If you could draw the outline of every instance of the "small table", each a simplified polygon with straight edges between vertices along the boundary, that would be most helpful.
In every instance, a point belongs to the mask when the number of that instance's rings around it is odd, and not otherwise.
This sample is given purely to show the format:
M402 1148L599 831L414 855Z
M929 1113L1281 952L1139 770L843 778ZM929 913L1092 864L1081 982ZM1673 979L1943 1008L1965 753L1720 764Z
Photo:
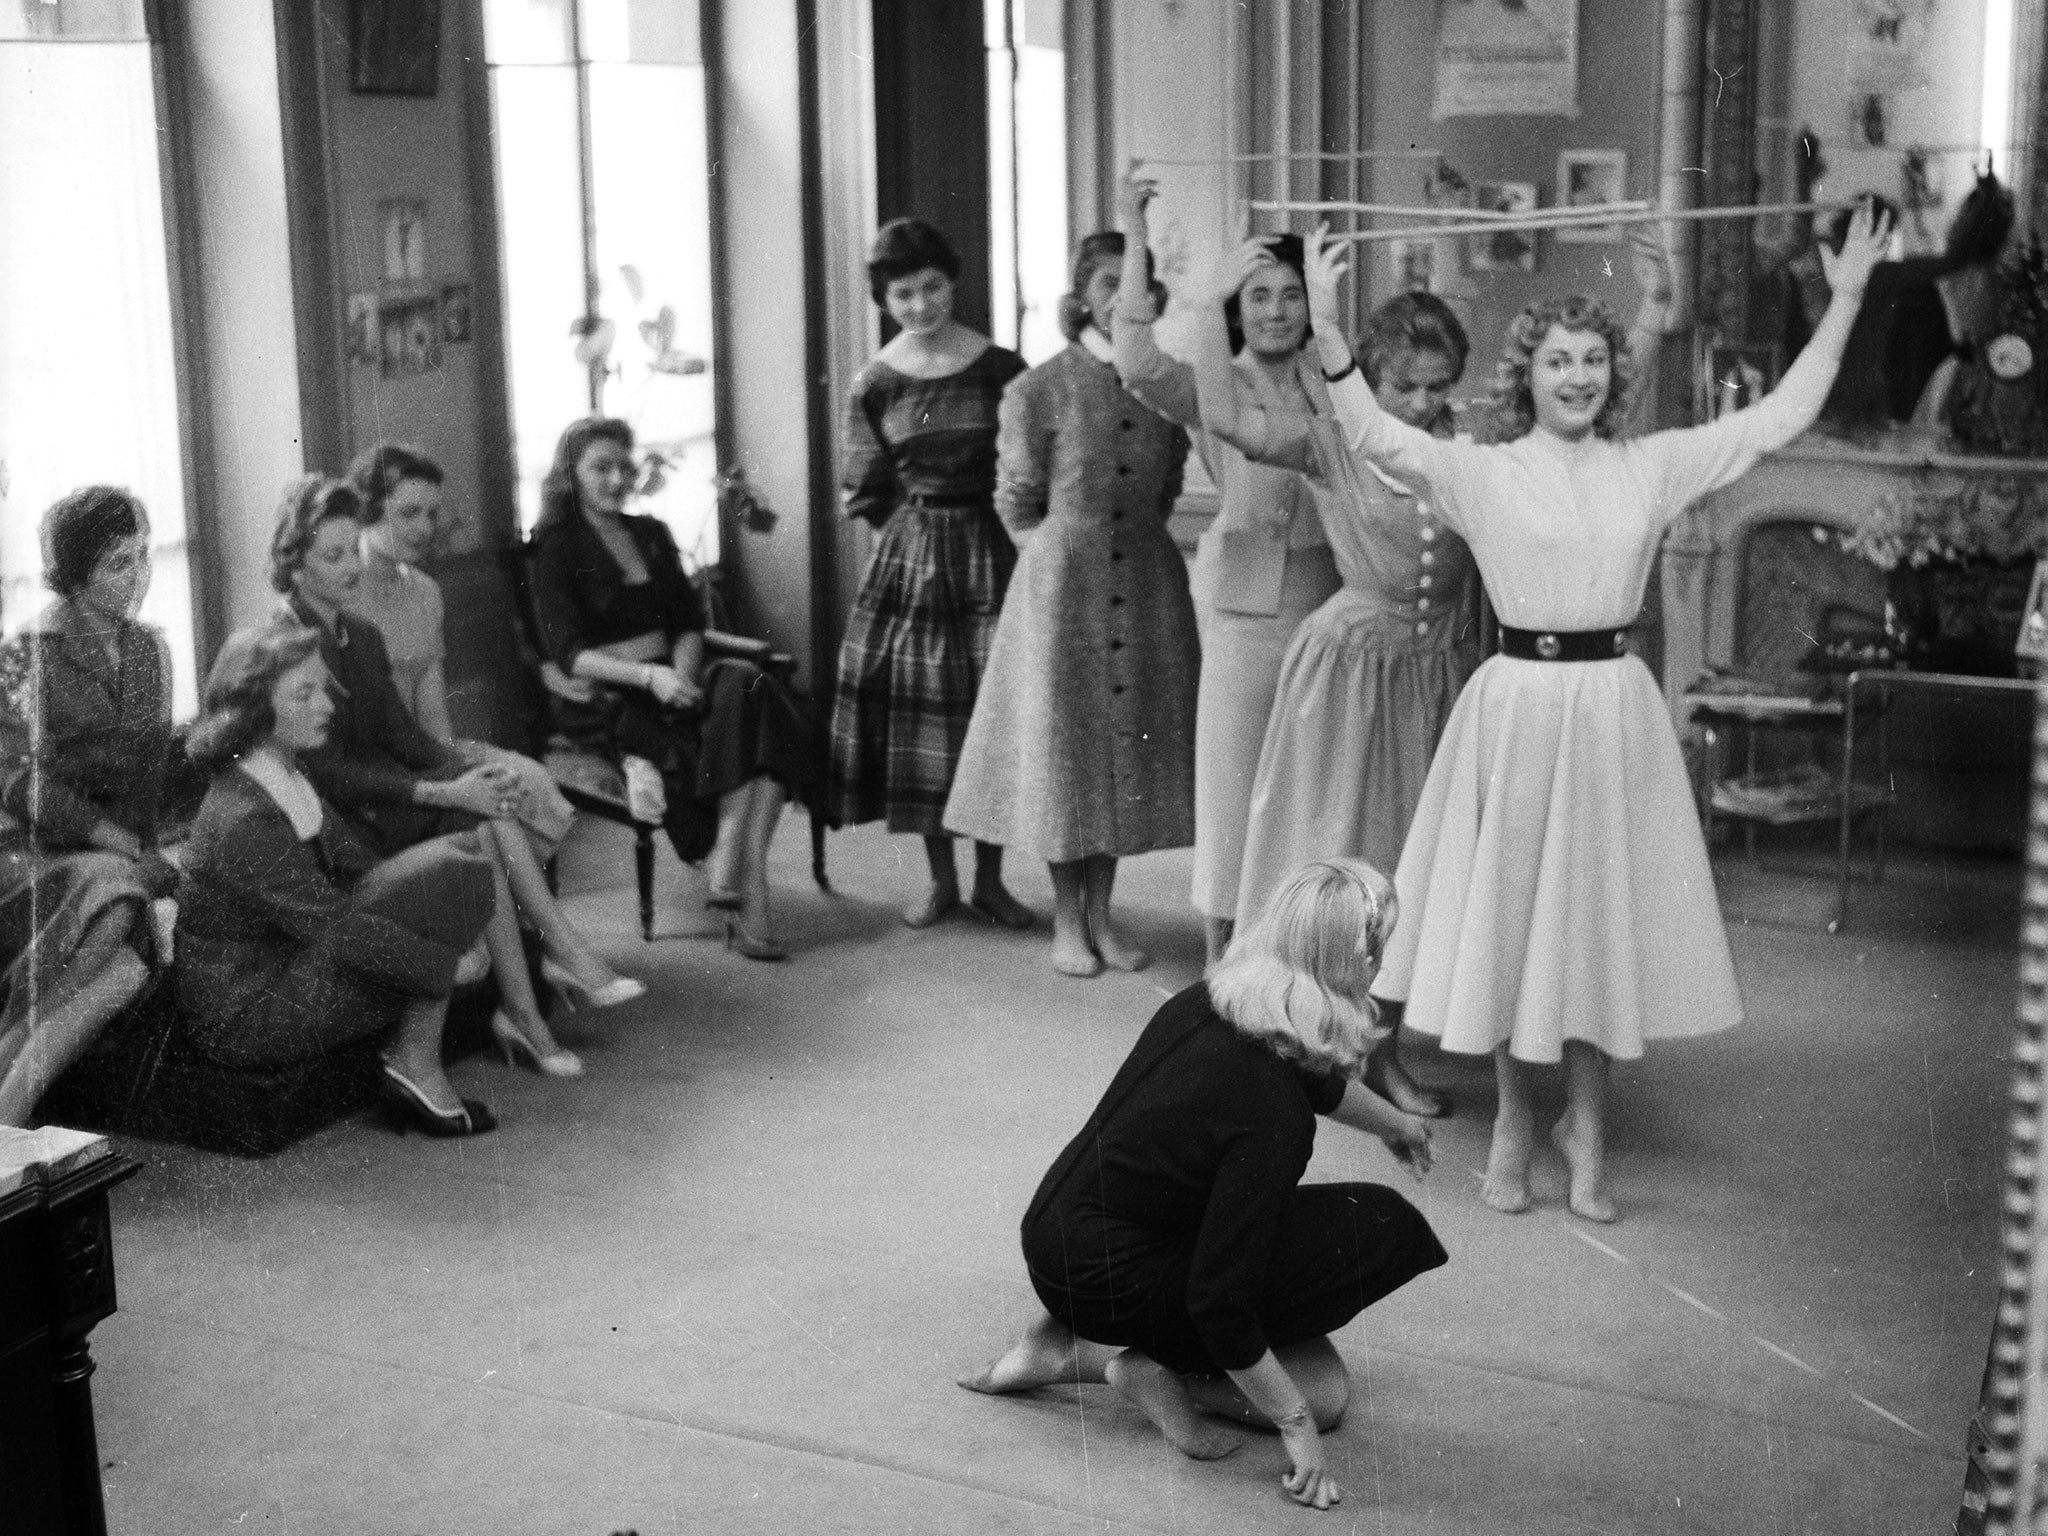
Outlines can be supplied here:
M26 1182L0 1195L0 1499L6 1502L5 1529L31 1536L107 1536L90 1382L94 1367L86 1342L93 1327L116 1309L108 1191L142 1169L139 1162L110 1150L62 1173Z

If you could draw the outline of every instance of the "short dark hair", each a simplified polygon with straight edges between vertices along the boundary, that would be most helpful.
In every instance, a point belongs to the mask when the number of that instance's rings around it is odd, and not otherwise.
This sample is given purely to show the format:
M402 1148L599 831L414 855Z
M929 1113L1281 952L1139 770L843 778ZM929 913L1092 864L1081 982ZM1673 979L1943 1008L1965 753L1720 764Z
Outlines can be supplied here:
M130 490L109 485L92 485L72 491L52 504L43 515L39 531L47 586L61 597L72 597L89 585L94 567L116 541L142 533L149 526L143 504Z
M1292 271L1306 288L1304 242L1300 235L1291 232L1260 237L1277 264ZM1241 316L1242 285L1225 300L1224 310L1230 350L1234 356L1246 345ZM1313 335L1313 324L1305 325L1303 336L1304 345Z
M961 268L960 256L946 235L936 227L918 218L892 218L880 228L873 242L867 266L872 296L876 305L885 305L887 287L893 282L927 269L935 269L957 282Z
M301 568L321 525L344 517L360 524L364 521L362 499L347 482L312 473L288 484L277 511L270 551L269 570L272 587L281 594L291 593L294 576Z
M280 612L256 625L236 630L224 643L207 676L202 697L202 714L187 733L185 750L189 760L210 774L219 772L259 744L276 726L271 694L278 679L318 650L319 635L288 613Z
M635 446L634 430L626 421L616 418L589 416L571 423L560 435L550 468L543 480L540 492L540 514L537 525L550 525L579 511L579 501L574 470L585 452L596 441L612 441L631 453Z
M1378 307L1367 320L1356 349L1359 363L1369 385L1377 389L1385 366L1398 355L1426 352L1438 352L1454 365L1454 379L1463 375L1469 355L1469 338L1457 316L1442 298L1426 292L1413 291L1400 294Z
M345 478L361 501L360 521L367 527L382 521L389 496L406 480L421 480L438 486L444 482L444 472L438 463L421 449L411 445L387 441L378 443L358 454L349 466Z
M1947 232L1944 253L1949 261L1959 266L1980 265L1997 260L2015 224L2015 201L2013 193L1989 170L1981 173L1970 191L1964 198Z

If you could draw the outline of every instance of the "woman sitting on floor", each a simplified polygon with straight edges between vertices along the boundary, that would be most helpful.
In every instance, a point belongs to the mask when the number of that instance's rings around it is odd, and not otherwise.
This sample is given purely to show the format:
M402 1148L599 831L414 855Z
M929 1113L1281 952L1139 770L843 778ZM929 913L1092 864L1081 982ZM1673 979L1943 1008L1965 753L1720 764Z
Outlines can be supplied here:
M449 711L444 668L443 601L438 583L419 566L433 551L440 532L443 470L419 449L383 442L357 455L347 477L360 500L362 577L348 605L351 613L374 623L385 643L394 684L410 715L432 738L453 748L467 766L489 765L512 776L516 818L534 849L536 870L545 865L567 833L576 815L544 766L532 758L483 742L456 738ZM642 996L646 987L635 979L614 974L554 899L525 900L523 859L513 884L523 912L538 930L549 958L542 965L550 982L574 1000L606 1007Z
M149 582L148 520L140 500L122 488L92 485L64 496L46 511L40 528L46 578L57 599L23 632L0 647L0 806L0 952L9 958L6 1003L0 1006L0 1123L24 1120L47 1088L141 990L149 974L143 956L154 948L145 915L153 898L168 904L177 873L157 850L158 809L170 743L169 664L161 635L135 620Z
M498 874L498 896L485 936L502 1005L491 1026L508 1062L520 1057L549 1077L579 1077L584 1071L580 1057L556 1043L535 997L519 932L518 910L553 914L535 925L543 933L565 923L519 821L519 785L513 774L487 763L469 765L455 748L426 734L408 712L397 691L378 627L346 611L361 583L361 499L343 482L308 475L286 489L271 548L271 580L296 618L316 631L335 690L335 714L324 744L304 754L304 771L360 838L380 857L390 857L436 835L475 829ZM594 993L616 979L607 966L601 973L575 978ZM580 957L565 951L550 956L558 966L573 967Z
M621 765L638 818L661 821L679 858L689 865L707 858L711 905L728 911L727 944L745 957L769 962L787 957L772 935L766 856L786 798L811 792L820 774L801 707L781 682L745 661L703 656L707 615L667 528L653 518L624 511L637 477L631 428L623 421L592 416L565 429L542 490L542 515L532 534L532 601L548 659L588 690L585 699L551 698L557 727L566 738Z
M1007 1352L962 1386L999 1394L1060 1382L1108 1382L1133 1401L1185 1455L1208 1460L1235 1450L1237 1438L1202 1419L1205 1411L1280 1431L1293 1468L1281 1481L1295 1501L1326 1509L1341 1496L1326 1467L1318 1432L1335 1424L1349 1400L1349 1377L1327 1334L1447 1257L1422 1215L1391 1189L1366 1183L1302 1185L1319 1113L1378 1137L1420 1177L1430 1164L1429 1127L1366 1089L1357 1077L1380 1030L1367 993L1397 914L1391 882L1358 860L1311 863L1285 883L1255 922L1239 931L1206 982L1187 989L1159 1008L1084 1127L1043 1178L1022 1222L1029 1279L1046 1311Z
M335 711L319 633L282 614L226 642L206 683L202 717L188 739L189 756L213 775L189 842L178 923L177 994L195 1048L226 1065L251 1068L307 1059L359 1039L389 1035L382 1068L385 1094L399 1120L436 1135L463 1136L491 1130L496 1122L485 1105L460 1098L442 1071L442 1025L463 958L475 943L494 909L494 869L472 833L428 839L381 863L320 796L301 768L303 756L324 746Z

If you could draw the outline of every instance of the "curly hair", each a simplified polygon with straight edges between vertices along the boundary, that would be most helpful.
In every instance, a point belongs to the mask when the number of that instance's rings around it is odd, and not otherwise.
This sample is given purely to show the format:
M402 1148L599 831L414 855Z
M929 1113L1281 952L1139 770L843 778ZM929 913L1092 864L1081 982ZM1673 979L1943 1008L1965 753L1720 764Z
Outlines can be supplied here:
M872 297L877 306L885 306L888 286L893 282L933 268L954 282L958 280L962 263L954 246L942 231L921 219L903 217L890 220L879 229L872 246L867 266Z
M39 529L47 586L60 597L73 597L90 583L94 567L116 541L145 532L149 523L142 502L129 490L109 485L92 485L72 491L55 502L44 512Z
M360 521L367 527L382 521L389 496L406 480L419 480L438 486L444 482L444 473L440 465L422 450L411 445L387 441L380 442L358 454L350 464L344 477L361 501Z
M550 468L543 480L540 492L540 513L535 532L542 525L550 526L579 512L579 500L576 482L576 468L586 450L598 441L614 442L631 454L636 445L631 424L617 418L590 416L571 423L559 438Z
M319 633L282 611L259 624L235 631L224 643L207 676L202 698L202 714L187 733L186 756L209 774L216 773L246 754L268 736L276 724L271 694L278 679L318 651Z
M1492 387L1492 404L1502 442L1517 439L1534 428L1536 417L1530 380L1534 353L1553 327L1601 335L1609 348L1611 379L1607 396L1593 424L1593 432L1601 438L1615 437L1627 408L1628 387L1634 380L1634 363L1624 328L1602 301L1581 293L1544 301L1527 306L1509 325Z
M1386 365L1398 356L1435 351L1453 365L1453 380L1462 376L1469 356L1469 337L1448 303L1432 293L1405 291L1379 306L1368 318L1354 350L1368 384L1377 390Z
M1399 914L1393 882L1362 859L1338 857L1309 863L1285 881L1252 923L1239 930L1222 958L1208 970L1207 985L1212 1006L1242 1034L1267 1046L1282 1058L1318 1070L1354 1075L1384 1033L1369 989Z
M320 528L329 521L346 518L361 524L365 519L362 499L347 482L312 473L293 481L285 490L278 509L269 553L269 572L272 588L283 595L292 592L294 577L302 567Z

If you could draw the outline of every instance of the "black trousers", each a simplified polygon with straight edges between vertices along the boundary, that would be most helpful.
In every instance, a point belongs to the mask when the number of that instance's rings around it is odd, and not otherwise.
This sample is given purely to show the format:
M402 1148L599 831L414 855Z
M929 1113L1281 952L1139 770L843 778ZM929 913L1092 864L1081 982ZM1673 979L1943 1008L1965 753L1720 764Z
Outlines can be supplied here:
M1415 1277L1446 1262L1448 1256L1422 1214L1391 1188L1367 1183L1302 1185L1293 1190L1255 1313L1271 1348L1300 1343L1331 1333ZM1057 1269L1057 1236L1050 1247L1027 1233L1026 1256L1034 1289L1049 1313L1079 1337L1100 1344L1137 1349L1168 1368L1185 1375L1218 1375L1224 1370L1207 1348L1187 1310L1186 1293L1191 1249L1177 1254L1141 1292L1112 1299L1075 1295L1045 1271Z

